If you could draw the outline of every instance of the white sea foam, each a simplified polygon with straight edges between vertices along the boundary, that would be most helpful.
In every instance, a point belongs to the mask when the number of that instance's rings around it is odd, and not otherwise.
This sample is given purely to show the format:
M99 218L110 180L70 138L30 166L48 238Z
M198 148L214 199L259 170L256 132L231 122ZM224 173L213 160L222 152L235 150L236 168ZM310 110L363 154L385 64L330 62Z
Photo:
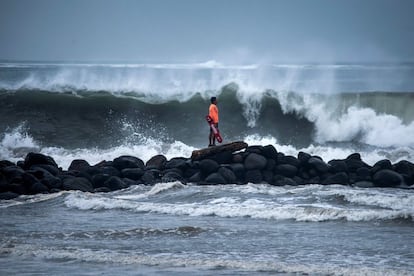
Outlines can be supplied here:
M178 141L170 143L166 143L150 138L145 138L138 144L128 143L115 147L104 149L90 148L67 149L60 147L40 147L34 138L28 134L23 125L11 130L4 135L0 143L0 160L8 160L14 162L24 159L27 153L32 152L40 152L43 154L48 155L54 158L58 165L67 170L73 159L83 159L87 161L92 165L96 164L104 160L110 161L117 157L124 155L130 155L137 156L145 162L157 154L163 154L169 159L180 156L183 157L190 157L192 152L195 148Z
M5 133L0 143L0 159L6 159L12 161L18 161L16 159L24 157L29 151L39 151L40 149L38 145L34 139L27 133L25 129L24 124L22 124L17 127Z
M40 147L37 141L30 136L26 131L23 125L11 130L4 135L0 143L0 159L8 160L15 162L23 159L27 153L33 151L42 153L53 157L59 166L67 170L73 159L83 159L87 161L92 165L105 160L109 161L122 155L130 155L137 156L145 162L157 154L163 154L169 159L176 157L190 157L192 152L195 148L179 141L171 143L166 143L150 138L143 139L140 144L128 143L115 147L104 149L91 148L67 149L59 147ZM311 145L306 148L296 148L291 145L285 145L279 144L276 138L269 136L248 135L242 139L250 145L274 145L278 151L290 155L297 156L299 151L303 151L313 155L317 155L322 157L326 161L345 158L354 152L351 148L341 148L330 146L317 146ZM389 159L393 163L403 160L414 162L414 149L409 147L401 147L397 148L384 150L380 148L368 151L360 151L363 160L371 165L382 159Z
M70 193L66 191L61 191L61 192L49 194L26 195L22 195L17 198L9 200L1 200L0 203L0 209L3 208L7 208L19 205L33 204L45 201L47 201L60 197L65 194Z
M261 113L263 96L275 97L280 103L284 113L295 113L315 123L315 143L322 144L329 142L356 142L386 148L361 152L365 161L371 164L381 159L387 158L394 162L404 159L414 161L414 121L407 122L395 115L379 113L373 109L360 107L357 102L345 108L341 102L321 95L331 95L341 91L337 86L338 80L334 70L346 68L348 70L374 69L367 65L251 65L226 65L216 61L209 61L199 63L185 64L17 64L16 67L27 66L33 70L16 81L0 80L0 89L17 90L26 88L60 92L67 91L75 93L82 91L92 92L107 91L118 96L133 96L150 103L167 102L173 100L186 101L198 93L205 98L218 94L223 87L231 83L237 92L237 98L243 106L243 114L249 126L254 128ZM149 139L141 144L127 144L106 150L84 149L68 150L60 148L41 148L43 153L53 155L65 169L72 159L81 158L95 164L103 159L110 160L119 155L130 153L135 154L145 160L156 154L165 154L170 157L191 155L193 147L178 141L162 147L157 139ZM327 146L310 146L304 149L299 149L289 145L280 145L274 137L260 137L256 135L245 137L249 144L271 144L276 146L278 150L294 156L301 150L320 156L327 160L345 157L352 153L352 149L344 149ZM6 134L3 138L0 150L0 157L14 161L25 154L24 148L39 149L38 143L22 130L17 129ZM368 91L388 91L374 84ZM35 70L42 66L49 70ZM306 75L312 70L312 78ZM7 68L12 64L2 64ZM388 65L385 70L391 70Z
M155 184L149 191L143 193L122 195L115 196L115 198L120 199L125 199L132 200L144 198L147 198L151 196L157 195L163 192L173 189L180 189L185 187L185 185L180 182L176 181L177 182L159 183Z
M350 189L340 186L330 186L330 189L318 191L318 195L331 196L337 195L338 196L343 196L346 201L356 204L366 206L379 207L391 210L400 210L405 211L409 214L414 214L414 195L403 190L377 189Z
M392 269L355 265L347 267L329 263L324 263L316 264L290 261L276 260L256 260L253 258L249 260L241 260L235 257L224 256L221 254L217 256L210 254L203 254L191 255L184 253L164 254L145 254L138 252L131 252L125 253L106 250L100 250L74 247L62 248L21 244L23 245L3 246L0 252L4 255L14 255L28 257L34 257L49 260L66 260L109 264L122 265L142 265L159 267L161 271L163 267L179 267L193 269L233 269L253 272L269 272L301 274L330 275L387 275L391 276L396 275L411 275L412 271L400 269Z
M324 186L314 185L309 187L285 188L268 186L267 195L279 195L271 199L260 197L251 197L247 199L237 196L226 197L221 196L213 199L206 199L196 202L187 203L183 202L139 202L140 196L135 197L136 201L132 201L133 196L109 198L101 195L86 194L78 192L68 195L65 200L67 207L85 210L99 210L122 209L137 212L153 212L172 215L197 216L240 217L248 217L262 219L309 221L327 221L332 220L365 221L403 219L414 219L413 197L408 196L397 204L400 195L393 194L388 195L372 192L363 192L361 196L351 188L343 189L334 186L331 190L325 190ZM333 204L329 201L338 194L344 195L351 203L347 205ZM257 190L248 185L245 189L248 193L265 193L261 185ZM314 198L313 203L299 202L305 198ZM330 194L329 199L322 199ZM218 185L216 192L222 188ZM275 189L274 194L270 191ZM159 187L154 189L158 191ZM154 194L151 192L146 194Z
M311 144L310 146L303 148L299 148L289 145L279 144L276 138L271 136L249 135L243 138L244 141L250 145L260 145L264 146L269 145L273 145L278 151L288 155L297 156L300 151L319 156L323 158L327 162L334 159L344 159L351 154L357 152L354 149L327 145L315 145ZM403 160L407 160L414 163L414 148L403 146L402 147L388 148L384 149L382 148L378 148L363 150L358 150L363 160L368 164L373 165L378 161L384 159L388 159L393 163Z
M334 99L329 101L325 100L318 95L301 95L282 92L278 92L272 95L278 99L281 104L283 111L287 113L296 112L315 124L316 134L315 140L320 143L331 142L337 142L358 141L365 144L383 147L402 146L414 147L414 140L410 138L414 136L414 120L410 123L406 124L397 116L388 114L378 114L374 109L358 107L356 103L343 111L342 103Z
M62 64L58 65L48 64L36 64L18 65L17 68L31 68L30 74L26 74L20 79L12 81L6 80L0 81L0 89L14 90L31 89L58 92L68 92L87 91L91 92L106 91L118 96L134 94L142 100L150 103L167 102L173 100L186 101L197 93L207 98L214 94L227 84L244 79L243 84L254 88L252 81L246 78L252 74L257 75L257 65L224 65L216 61L208 61L203 63L181 64ZM46 67L46 71L36 69Z

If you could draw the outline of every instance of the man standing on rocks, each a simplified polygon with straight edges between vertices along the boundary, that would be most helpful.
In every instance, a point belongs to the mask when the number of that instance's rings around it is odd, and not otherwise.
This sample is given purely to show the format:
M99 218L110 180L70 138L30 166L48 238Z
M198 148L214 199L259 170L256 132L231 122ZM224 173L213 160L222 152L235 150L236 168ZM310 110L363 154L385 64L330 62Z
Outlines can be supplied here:
M218 131L218 127L219 117L217 103L217 98L212 96L210 100L211 102L209 109L209 115L213 121L211 127L210 125L209 143L209 147L211 146L215 146L216 137L213 130L213 125Z

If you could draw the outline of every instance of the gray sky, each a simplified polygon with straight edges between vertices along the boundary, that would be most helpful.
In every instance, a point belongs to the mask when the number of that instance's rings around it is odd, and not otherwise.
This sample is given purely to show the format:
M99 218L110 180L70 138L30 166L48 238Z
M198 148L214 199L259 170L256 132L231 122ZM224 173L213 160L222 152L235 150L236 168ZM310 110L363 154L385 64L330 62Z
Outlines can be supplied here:
M113 0L0 0L0 58L9 60L111 62L196 62L215 60L225 63L308 62L367 62L414 61L414 0L234 0Z

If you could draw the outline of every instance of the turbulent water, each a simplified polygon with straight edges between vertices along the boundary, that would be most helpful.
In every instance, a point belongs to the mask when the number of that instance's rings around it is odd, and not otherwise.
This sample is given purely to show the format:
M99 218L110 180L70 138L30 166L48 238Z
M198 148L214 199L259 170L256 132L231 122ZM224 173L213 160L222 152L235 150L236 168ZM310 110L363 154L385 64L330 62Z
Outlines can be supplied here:
M180 156L189 157L192 150L208 145L208 127L204 119L211 96L218 96L220 115L220 129L225 142L243 140L251 145L272 144L280 151L293 156L302 151L321 156L326 161L336 158L344 158L354 152L360 152L363 160L372 165L382 159L414 161L414 64L408 64L260 65L256 64L231 66L213 62L196 64L82 64L0 63L0 159L21 160L29 150L51 155L65 170L73 159L84 158L92 164L125 154L137 156L145 161L157 154L164 154L168 158ZM66 192L50 195L24 196L12 201L0 201L0 274L122 274L248 274L363 274L408 275L414 273L413 190L383 189L361 189L338 186L273 187L266 185L185 186L178 183L159 183L153 187L141 186L106 194L91 194L79 192Z
M170 157L179 155L188 156L191 151L207 144L208 127L204 120L211 95L219 96L220 128L225 141L244 140L256 144L273 144L295 155L301 149L328 159L345 157L352 152L360 151L369 164L385 157L394 161L402 159L413 161L414 129L414 64L384 65L259 65L225 66L215 62L201 64L105 64L10 64L4 63L0 65L0 140L0 158L15 160L26 152L25 148L36 148L55 157L63 167L67 167L74 157L83 158L91 162L99 162L103 158L110 159L125 153L133 153L146 160L156 153L163 153Z
M186 186L179 183L164 183L151 187L141 185L122 191L105 194L93 194L78 192L64 192L59 194L24 197L12 202L1 202L0 273L5 274L44 273L52 275L72 274L81 275L101 274L144 275L162 274L171 275L217 275L288 274L293 273L319 275L410 275L414 272L414 223L413 194L404 190L392 189L359 189L333 185L329 186L277 187L266 185L250 184L246 185Z

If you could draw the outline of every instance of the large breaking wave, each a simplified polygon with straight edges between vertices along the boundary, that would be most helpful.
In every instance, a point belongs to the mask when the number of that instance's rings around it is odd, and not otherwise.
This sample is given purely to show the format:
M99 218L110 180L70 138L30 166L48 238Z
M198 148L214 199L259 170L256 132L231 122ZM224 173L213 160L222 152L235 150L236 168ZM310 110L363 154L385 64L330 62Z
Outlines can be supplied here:
M338 148L345 152L362 150L379 153L384 148L394 161L402 156L410 160L414 143L414 66L410 64L386 65L254 65L228 66L212 61L195 64L0 64L0 134L2 138L3 159L9 155L4 153L6 148L33 147L66 150L65 156L73 155L75 151L96 150L98 156L104 150L120 153L134 147L154 145L150 153L168 153L171 147L186 148L185 153L195 147L205 146L209 129L204 120L211 95L219 96L220 128L226 142L247 138L254 142L270 141L278 145L297 149L323 147L323 152ZM389 158L385 153L376 155Z

